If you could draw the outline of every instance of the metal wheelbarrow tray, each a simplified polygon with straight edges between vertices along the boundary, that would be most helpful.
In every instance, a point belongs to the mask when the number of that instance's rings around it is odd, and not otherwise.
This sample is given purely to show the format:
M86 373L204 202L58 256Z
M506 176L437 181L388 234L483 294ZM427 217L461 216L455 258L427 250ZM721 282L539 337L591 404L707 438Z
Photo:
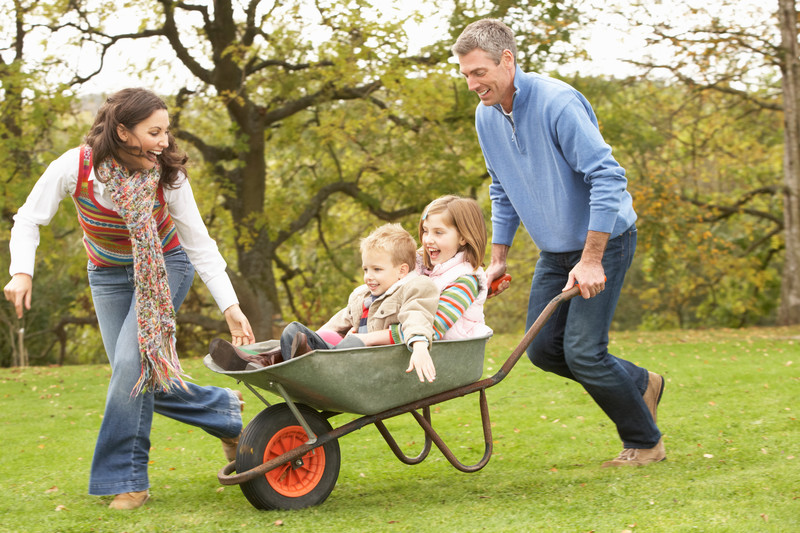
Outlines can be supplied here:
M286 394L295 402L304 404L321 411L370 415L476 381L482 376L485 345L489 337L477 339L435 342L431 351L437 372L436 380L431 383L420 383L416 372L404 373L408 366L410 353L405 345L354 348L345 350L317 350L278 364L253 370L227 371L219 367L208 354L203 361L209 369L232 377L247 384L267 390L281 396ZM247 349L262 352L277 346L278 341L272 340L246 346Z
M218 478L222 485L238 485L253 506L260 509L297 509L322 503L332 491L338 478L340 453L337 439L370 424L374 424L398 459L405 464L419 464L426 458L433 443L454 467L463 472L475 472L487 465L492 453L492 435L485 389L498 383L508 374L559 304L574 297L579 291L577 286L552 299L496 374L481 381L485 345L489 338L435 342L430 350L438 375L433 383L420 383L415 372L406 375L410 351L403 345L359 348L344 350L317 350L283 363L251 370L231 371L222 368L207 354L203 362L212 371L227 375L243 383L268 407L255 416L243 431L237 450L236 459L219 471ZM431 425L430 406L478 391L485 447L483 457L474 465L464 465L454 455ZM397 444L382 421L409 412L425 432L425 443L417 457L407 457ZM362 416L334 429L327 420L338 413L354 413ZM283 398L284 403L271 405L256 389L265 389ZM274 339L247 347L264 352L279 343Z

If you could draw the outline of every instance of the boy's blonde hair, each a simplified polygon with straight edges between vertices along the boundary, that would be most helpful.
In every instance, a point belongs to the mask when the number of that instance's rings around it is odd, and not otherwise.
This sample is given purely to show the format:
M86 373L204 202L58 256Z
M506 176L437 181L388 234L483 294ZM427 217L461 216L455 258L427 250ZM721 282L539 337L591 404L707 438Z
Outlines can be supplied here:
M445 223L450 227L454 227L465 240L466 244L458 251L464 251L466 258L473 268L477 268L483 264L487 242L487 229L481 208L474 199L451 195L447 195L432 201L425 209L419 223L419 238L422 243L423 235L423 223L430 214L442 214ZM428 251L423 247L423 258L427 268L433 268Z
M396 267L402 264L408 265L410 271L414 270L416 263L416 254L417 246L411 234L399 224L386 224L375 229L366 237L361 240L360 249L362 254L367 251L378 251L388 254L391 258L392 264Z

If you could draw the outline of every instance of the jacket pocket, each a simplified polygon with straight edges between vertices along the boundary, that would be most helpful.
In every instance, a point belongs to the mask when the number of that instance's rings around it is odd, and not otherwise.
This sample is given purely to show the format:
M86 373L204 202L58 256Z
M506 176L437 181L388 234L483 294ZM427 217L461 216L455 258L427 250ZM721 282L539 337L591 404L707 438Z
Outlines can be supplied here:
M395 316L399 313L400 307L399 302L391 301L384 301L373 315L373 318L380 319L385 319L386 317Z

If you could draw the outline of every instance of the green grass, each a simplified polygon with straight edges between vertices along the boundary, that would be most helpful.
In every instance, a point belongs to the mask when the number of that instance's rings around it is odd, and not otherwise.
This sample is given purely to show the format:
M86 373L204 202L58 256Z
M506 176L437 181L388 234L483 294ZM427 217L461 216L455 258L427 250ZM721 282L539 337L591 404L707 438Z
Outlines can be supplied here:
M143 509L118 513L105 508L110 499L86 495L89 470L109 372L105 365L0 370L2 453L0 457L0 531L41 532L78 531L261 531L279 527L281 531L497 532L502 531L648 532L653 531L800 531L800 328L765 329L613 334L612 352L666 376L667 384L659 415L669 460L643 468L601 469L600 463L615 456L621 449L614 427L578 385L537 370L524 358L504 381L487 391L493 429L494 455L484 470L470 475L455 471L435 448L423 464L408 467L397 460L372 425L340 439L342 465L339 480L329 499L318 507L294 512L254 510L236 486L222 487L215 476L224 463L219 441L200 431L158 416L153 426L150 474L152 499ZM475 463L483 453L477 394L434 406L434 425L463 462ZM409 454L416 454L423 436L408 414L387 423ZM519 338L502 335L488 343L485 376L495 372ZM208 371L199 359L188 359L184 365L198 383L235 387L234 380ZM246 388L246 422L258 412L261 404ZM354 417L340 414L331 421L338 426Z

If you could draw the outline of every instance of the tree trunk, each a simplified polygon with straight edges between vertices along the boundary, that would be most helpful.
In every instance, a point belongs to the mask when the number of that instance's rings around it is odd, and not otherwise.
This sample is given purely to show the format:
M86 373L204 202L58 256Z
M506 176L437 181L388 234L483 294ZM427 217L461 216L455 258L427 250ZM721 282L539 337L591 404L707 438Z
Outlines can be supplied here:
M797 13L794 0L779 0L779 22L781 33L781 47L783 54L781 63L783 90L785 152L784 157L784 213L785 235L785 260L782 281L780 306L778 312L778 323L782 325L800 324L800 99L800 47L798 46Z
M264 208L266 190L265 125L256 107L248 102L243 107L233 102L227 107L232 120L240 126L246 150L241 152L240 158L245 164L237 170L231 180L236 185L236 197L227 199L231 209L238 236L247 236L239 241L248 244L237 244L239 276L231 276L243 311L251 324L257 342L273 338L273 317L280 312L273 268L274 243L270 239L268 225L264 223L266 216Z

